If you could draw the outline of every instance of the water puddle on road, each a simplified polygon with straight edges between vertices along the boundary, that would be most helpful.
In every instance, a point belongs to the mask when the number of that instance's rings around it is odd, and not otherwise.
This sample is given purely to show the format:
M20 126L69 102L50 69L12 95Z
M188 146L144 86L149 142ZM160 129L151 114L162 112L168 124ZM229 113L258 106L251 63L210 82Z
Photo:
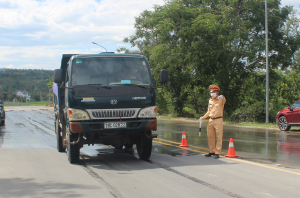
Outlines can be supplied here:
M80 153L81 153L91 156L96 156L102 153L106 153L113 152L114 148L110 146L100 144L96 144L92 146L84 145L83 148L80 149Z
M297 130L293 130L286 132L275 129L249 128L236 127L228 126L224 126L222 151L222 155L227 155L229 143L229 139L233 137L236 155L243 159L268 163L278 164L289 167L300 168L300 132ZM158 138L154 139L153 152L167 154L173 156L182 156L206 153L208 152L207 136L207 132L206 130L207 124L203 123L201 136L199 138L199 124L190 122L165 120L158 120L158 130L153 133L158 133ZM189 150L178 148L181 142L183 130L185 131L188 144L190 145ZM195 149L197 152L190 151Z

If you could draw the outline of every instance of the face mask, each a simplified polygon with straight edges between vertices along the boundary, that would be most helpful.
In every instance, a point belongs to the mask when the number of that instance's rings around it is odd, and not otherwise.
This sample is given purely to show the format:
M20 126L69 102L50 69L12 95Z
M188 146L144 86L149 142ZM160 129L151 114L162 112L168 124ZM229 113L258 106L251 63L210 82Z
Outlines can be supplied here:
M213 97L213 98L217 96L217 94L215 93L210 93L211 97Z

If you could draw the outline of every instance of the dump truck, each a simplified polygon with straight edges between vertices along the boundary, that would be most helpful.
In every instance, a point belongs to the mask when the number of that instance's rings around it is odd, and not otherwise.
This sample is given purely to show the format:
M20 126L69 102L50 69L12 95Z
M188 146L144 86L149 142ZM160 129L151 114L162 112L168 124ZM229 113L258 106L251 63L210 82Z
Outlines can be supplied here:
M109 145L118 149L132 149L135 144L140 159L146 159L150 158L152 149L152 139L158 136L152 133L157 130L157 110L155 94L155 84L147 58L141 54L129 54L102 53L89 55L77 54L62 54L61 68L54 71L54 81L53 85L55 120L55 130L57 142L57 150L60 152L67 152L68 159L71 164L80 162L80 149L85 145L89 145L100 144ZM163 85L168 82L168 70L160 70L160 83Z
M5 124L5 113L3 101L3 93L2 86L0 86L0 126L6 125Z

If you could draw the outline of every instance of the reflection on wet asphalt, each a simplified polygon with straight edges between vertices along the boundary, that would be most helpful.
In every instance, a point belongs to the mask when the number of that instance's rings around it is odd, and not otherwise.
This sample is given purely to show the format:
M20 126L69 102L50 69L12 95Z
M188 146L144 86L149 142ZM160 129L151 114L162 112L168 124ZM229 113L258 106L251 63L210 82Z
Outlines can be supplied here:
M247 128L224 126L222 154L226 155L228 151L229 139L233 138L234 142L235 152L239 157L253 161L265 162L269 162L286 166L300 168L300 131L292 131L286 132L282 131L257 128ZM197 146L197 148L201 147L199 150L203 152L208 152L207 135L207 129L206 131L207 124L203 123L201 136L199 138L199 124L190 122L165 120L158 120L158 138L172 141L180 143L182 136L182 132L186 131L187 141L189 145ZM154 146L154 152L167 154L175 156L188 155L196 154L179 148L162 145L155 143Z
M0 128L1 134L0 148L32 148L39 149L46 148L51 149L56 148L54 134L52 134L54 117L44 113L40 110L36 111L8 111L6 114L6 125ZM36 126L41 124L41 127Z
M56 140L54 126L54 112L46 110L28 110L24 111L6 111L6 122L5 126L0 127L0 148L10 148L23 149L27 148L32 149L56 149ZM92 147L85 146L81 149L81 153L84 153L90 155L97 155L98 151L95 149L112 148L104 145L96 145Z
M281 132L276 130L245 128L224 126L224 130L222 155L227 154L229 139L233 137L235 150L236 154L242 158L254 161L269 162L286 166L300 168L300 131ZM6 124L5 126L0 127L0 148L16 148L20 149L24 148L41 149L56 149L56 144L54 128L54 112L45 110L28 110L26 111L7 111ZM202 133L200 137L198 136L199 132L198 123L180 121L158 120L158 131L154 132L158 134L158 139L156 139L153 145L153 152L166 154L177 157L191 155L198 155L199 153L176 147L181 141L183 131L186 132L188 144L194 149L204 153L208 152L206 128L205 122L202 127ZM95 156L107 152L113 152L110 146L102 145L88 146L86 145L80 150L83 155ZM167 145L160 144L155 142L161 142L162 139Z

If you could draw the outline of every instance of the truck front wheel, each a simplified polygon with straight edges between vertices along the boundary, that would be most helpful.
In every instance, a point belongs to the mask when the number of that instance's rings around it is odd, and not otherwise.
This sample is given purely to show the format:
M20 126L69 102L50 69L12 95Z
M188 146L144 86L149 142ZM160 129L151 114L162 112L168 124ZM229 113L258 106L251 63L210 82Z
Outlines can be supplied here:
M57 148L58 152L65 152L65 148L63 146L63 139L61 135L60 136L61 130L61 129L58 122L58 118L57 117L55 124L55 128L57 143Z
M141 159L146 160L150 158L152 150L152 144L151 131L145 131L140 135L136 144L138 154L140 158Z
M76 141L78 137L73 137L76 135L69 134L68 139L67 149L68 159L71 164L78 163L79 161L80 151L80 147L78 143L73 145L71 144L70 143L70 142L74 142Z

